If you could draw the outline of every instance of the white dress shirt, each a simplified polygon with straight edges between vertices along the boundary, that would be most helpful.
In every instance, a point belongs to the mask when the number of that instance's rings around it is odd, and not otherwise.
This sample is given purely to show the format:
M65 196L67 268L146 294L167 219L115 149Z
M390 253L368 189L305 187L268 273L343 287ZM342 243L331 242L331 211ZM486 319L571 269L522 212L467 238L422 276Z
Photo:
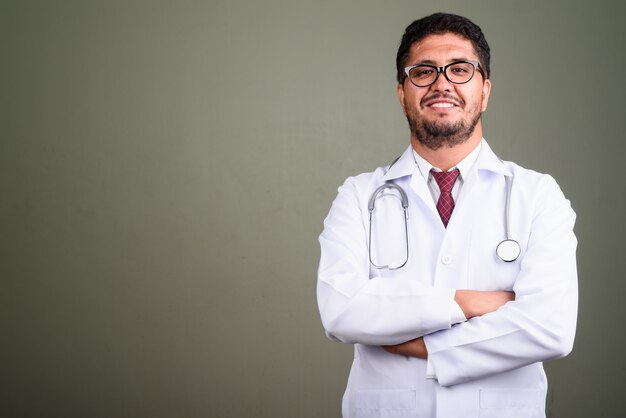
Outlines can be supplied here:
M464 182L477 159L481 148L482 140L474 150L455 166L449 169L448 172L458 169L459 174L451 192L454 201L456 201ZM430 170L441 172L441 169L432 165L417 153L413 149L413 155L419 171L422 177L427 184L436 205L440 195L440 189ZM462 310L456 303L452 313L451 323L455 324L463 322L467 320ZM436 373L431 362L427 360L426 377L430 379L436 379Z

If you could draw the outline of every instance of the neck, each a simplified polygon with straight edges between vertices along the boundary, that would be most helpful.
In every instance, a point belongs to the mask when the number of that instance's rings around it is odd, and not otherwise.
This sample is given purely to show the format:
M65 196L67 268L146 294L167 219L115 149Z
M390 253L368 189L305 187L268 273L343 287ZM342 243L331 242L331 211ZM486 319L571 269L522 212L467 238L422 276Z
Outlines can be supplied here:
M432 150L421 143L411 134L411 144L416 153L426 160L433 166L445 171L455 166L471 153L479 144L482 138L482 130L476 129L472 135L467 140L460 144L451 147L444 145L438 149Z

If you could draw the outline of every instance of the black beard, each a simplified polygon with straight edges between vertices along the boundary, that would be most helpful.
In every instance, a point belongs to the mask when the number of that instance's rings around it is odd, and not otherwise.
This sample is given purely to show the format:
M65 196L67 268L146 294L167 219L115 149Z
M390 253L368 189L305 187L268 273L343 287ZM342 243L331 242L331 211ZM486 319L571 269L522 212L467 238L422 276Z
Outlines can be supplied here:
M451 124L437 121L433 122L429 121L418 120L407 115L407 119L412 133L419 142L431 150L436 150L440 148L444 145L451 147L458 145L466 141L472 134L481 116L481 112L477 112L474 118L468 123L461 121L456 122Z

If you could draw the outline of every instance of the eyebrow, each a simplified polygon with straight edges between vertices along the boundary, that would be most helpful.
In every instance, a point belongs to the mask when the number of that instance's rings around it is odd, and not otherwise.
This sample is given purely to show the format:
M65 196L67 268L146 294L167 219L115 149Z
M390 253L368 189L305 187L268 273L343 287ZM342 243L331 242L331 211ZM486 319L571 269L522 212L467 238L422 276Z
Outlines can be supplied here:
M428 59L427 60L423 60L416 63L415 65L423 65L421 64L429 65L438 66L434 60ZM461 61L474 61L473 59L464 57L462 58L453 58L449 60L448 64L444 64L444 66L449 64L450 63Z

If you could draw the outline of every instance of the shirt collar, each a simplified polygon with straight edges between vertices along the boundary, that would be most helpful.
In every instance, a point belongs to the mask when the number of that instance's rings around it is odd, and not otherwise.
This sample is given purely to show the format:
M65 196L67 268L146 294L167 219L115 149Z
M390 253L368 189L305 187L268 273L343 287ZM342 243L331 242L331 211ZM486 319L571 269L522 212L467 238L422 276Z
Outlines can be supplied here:
M449 169L448 172L458 168L461 179L467 178L470 170L478 158L482 145L482 140L464 159L455 166ZM436 167L433 166L416 152L413 149L413 155L419 171L426 181L428 181L430 175L430 171L434 169L434 171L443 171Z
M485 170L508 176L512 175L509 169L497 156L491 149L484 137L478 146L461 162L457 166L465 179L472 170ZM426 162L427 166L421 166L414 154L413 148L410 144L402 155L395 161L391 165L382 179L388 181L411 175L417 170L427 180L432 166ZM475 153L475 156L471 156Z

